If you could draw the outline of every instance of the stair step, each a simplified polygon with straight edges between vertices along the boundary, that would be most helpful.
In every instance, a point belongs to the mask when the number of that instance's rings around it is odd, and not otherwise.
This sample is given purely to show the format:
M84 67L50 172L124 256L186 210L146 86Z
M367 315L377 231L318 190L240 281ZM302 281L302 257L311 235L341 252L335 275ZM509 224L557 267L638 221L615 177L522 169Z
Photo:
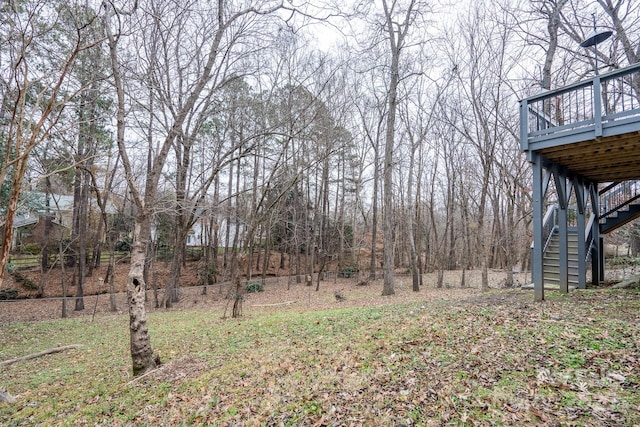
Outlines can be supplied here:
M546 269L542 271L544 275L550 277L559 277L560 273L557 269L555 270L550 270ZM569 271L568 274L569 277L573 277L577 278L578 276L577 271Z
M545 281L544 285L544 289L546 290L553 291L559 291L560 289L558 284L550 283L546 283ZM530 284L522 286L522 290L523 289L529 290L534 289L534 284ZM569 290L573 290L577 289L577 286L572 285L568 285Z
M557 271L543 271L543 276L546 278L552 278L559 279L560 275L561 274ZM573 278L577 279L578 275L569 273L568 275L569 279Z
M544 283L547 284L552 284L559 285L560 281L557 279L552 279L544 278ZM570 286L579 286L579 282L576 280L570 280L567 282L569 285Z
M546 267L558 269L559 267L559 263L556 259L555 262L552 260L545 259L544 261L543 259L543 268L547 268ZM578 270L579 266L577 262L569 262L567 266L569 270Z

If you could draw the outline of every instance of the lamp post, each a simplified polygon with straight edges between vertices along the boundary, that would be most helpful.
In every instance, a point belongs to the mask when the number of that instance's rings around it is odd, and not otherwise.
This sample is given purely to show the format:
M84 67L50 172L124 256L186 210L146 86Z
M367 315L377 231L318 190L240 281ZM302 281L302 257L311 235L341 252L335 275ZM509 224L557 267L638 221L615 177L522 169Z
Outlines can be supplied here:
M580 43L580 47L586 48L594 45L595 55L595 74L598 75L599 74L598 67L598 57L597 44L598 44L606 40L612 35L612 31L608 30L596 30L595 14L592 14L593 20L593 31L589 34L585 40Z

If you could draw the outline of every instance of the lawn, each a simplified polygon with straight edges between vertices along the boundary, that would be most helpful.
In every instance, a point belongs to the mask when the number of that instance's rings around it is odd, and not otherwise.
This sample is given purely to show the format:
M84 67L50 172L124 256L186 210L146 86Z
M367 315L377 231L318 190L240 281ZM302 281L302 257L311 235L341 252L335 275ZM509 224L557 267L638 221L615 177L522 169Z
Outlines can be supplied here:
M534 303L531 292L508 290L431 300L394 303L393 296L383 305L359 307L343 305L317 310L278 306L256 311L246 310L242 320L221 319L219 313L203 308L149 313L152 344L164 363L160 368L140 378L132 378L128 348L128 317L116 315L6 324L0 330L0 361L56 347L80 343L78 348L5 366L0 373L0 386L18 398L16 404L0 403L0 426L48 425L250 425L582 425L589 426L640 425L640 291L599 289L573 292L568 295L548 294L545 303Z

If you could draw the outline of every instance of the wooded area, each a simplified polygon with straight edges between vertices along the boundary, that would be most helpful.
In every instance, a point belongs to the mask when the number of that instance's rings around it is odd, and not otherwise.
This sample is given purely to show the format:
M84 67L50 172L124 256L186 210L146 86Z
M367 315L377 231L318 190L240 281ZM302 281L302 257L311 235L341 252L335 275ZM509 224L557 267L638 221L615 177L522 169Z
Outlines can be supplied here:
M327 2L303 1L196 0L82 1L17 0L0 5L0 95L1 213L4 221L0 267L0 290L14 245L17 219L35 216L43 221L41 240L28 245L42 257L40 288L46 286L50 265L74 270L75 310L84 309L83 283L100 262L102 251L130 250L128 294L134 373L142 373L154 366L144 307L145 292L154 263L162 256L171 257L162 305L169 308L179 297L180 275L190 249L199 249L203 283L250 278L268 270L273 254L279 254L280 270L311 277L326 270L357 272L364 276L384 275L383 295L394 295L394 271L411 271L413 289L419 291L423 272L442 271L449 269L482 269L482 289L488 289L487 270L502 269L511 283L514 271L530 267L531 173L525 157L518 151L518 100L538 91L580 80L594 72L596 54L602 71L635 63L640 59L640 9L634 1L598 0L587 4L576 0L473 2L454 10L444 4L419 0L355 1L337 8ZM595 50L579 48L594 22L615 32L612 39ZM60 194L74 198L67 227L61 213Z

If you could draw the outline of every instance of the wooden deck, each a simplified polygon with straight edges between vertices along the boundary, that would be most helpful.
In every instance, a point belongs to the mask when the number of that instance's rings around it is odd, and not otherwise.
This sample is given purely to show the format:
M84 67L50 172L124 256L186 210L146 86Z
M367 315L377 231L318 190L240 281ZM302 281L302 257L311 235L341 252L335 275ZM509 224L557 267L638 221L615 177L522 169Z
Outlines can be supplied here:
M592 79L552 91L548 91L521 101L520 111L521 125L521 149L527 153L540 153L546 162L567 169L569 174L576 175L597 183L640 179L640 63L630 67L599 76Z
M604 265L604 234L625 222L606 220L625 209L629 214L622 219L629 221L640 216L640 193L636 190L640 174L640 63L632 66L552 91L546 91L520 101L520 149L527 154L533 170L533 223L532 276L536 300L544 300L544 286L555 278L562 292L568 292L571 283L576 281L579 288L586 287L587 263L591 262L592 283L596 284L603 279ZM545 265L552 261L545 255L547 238L557 232L557 255L554 259L553 271ZM557 212L555 221L551 223L543 211L550 203ZM577 230L577 248L570 245L570 227Z

